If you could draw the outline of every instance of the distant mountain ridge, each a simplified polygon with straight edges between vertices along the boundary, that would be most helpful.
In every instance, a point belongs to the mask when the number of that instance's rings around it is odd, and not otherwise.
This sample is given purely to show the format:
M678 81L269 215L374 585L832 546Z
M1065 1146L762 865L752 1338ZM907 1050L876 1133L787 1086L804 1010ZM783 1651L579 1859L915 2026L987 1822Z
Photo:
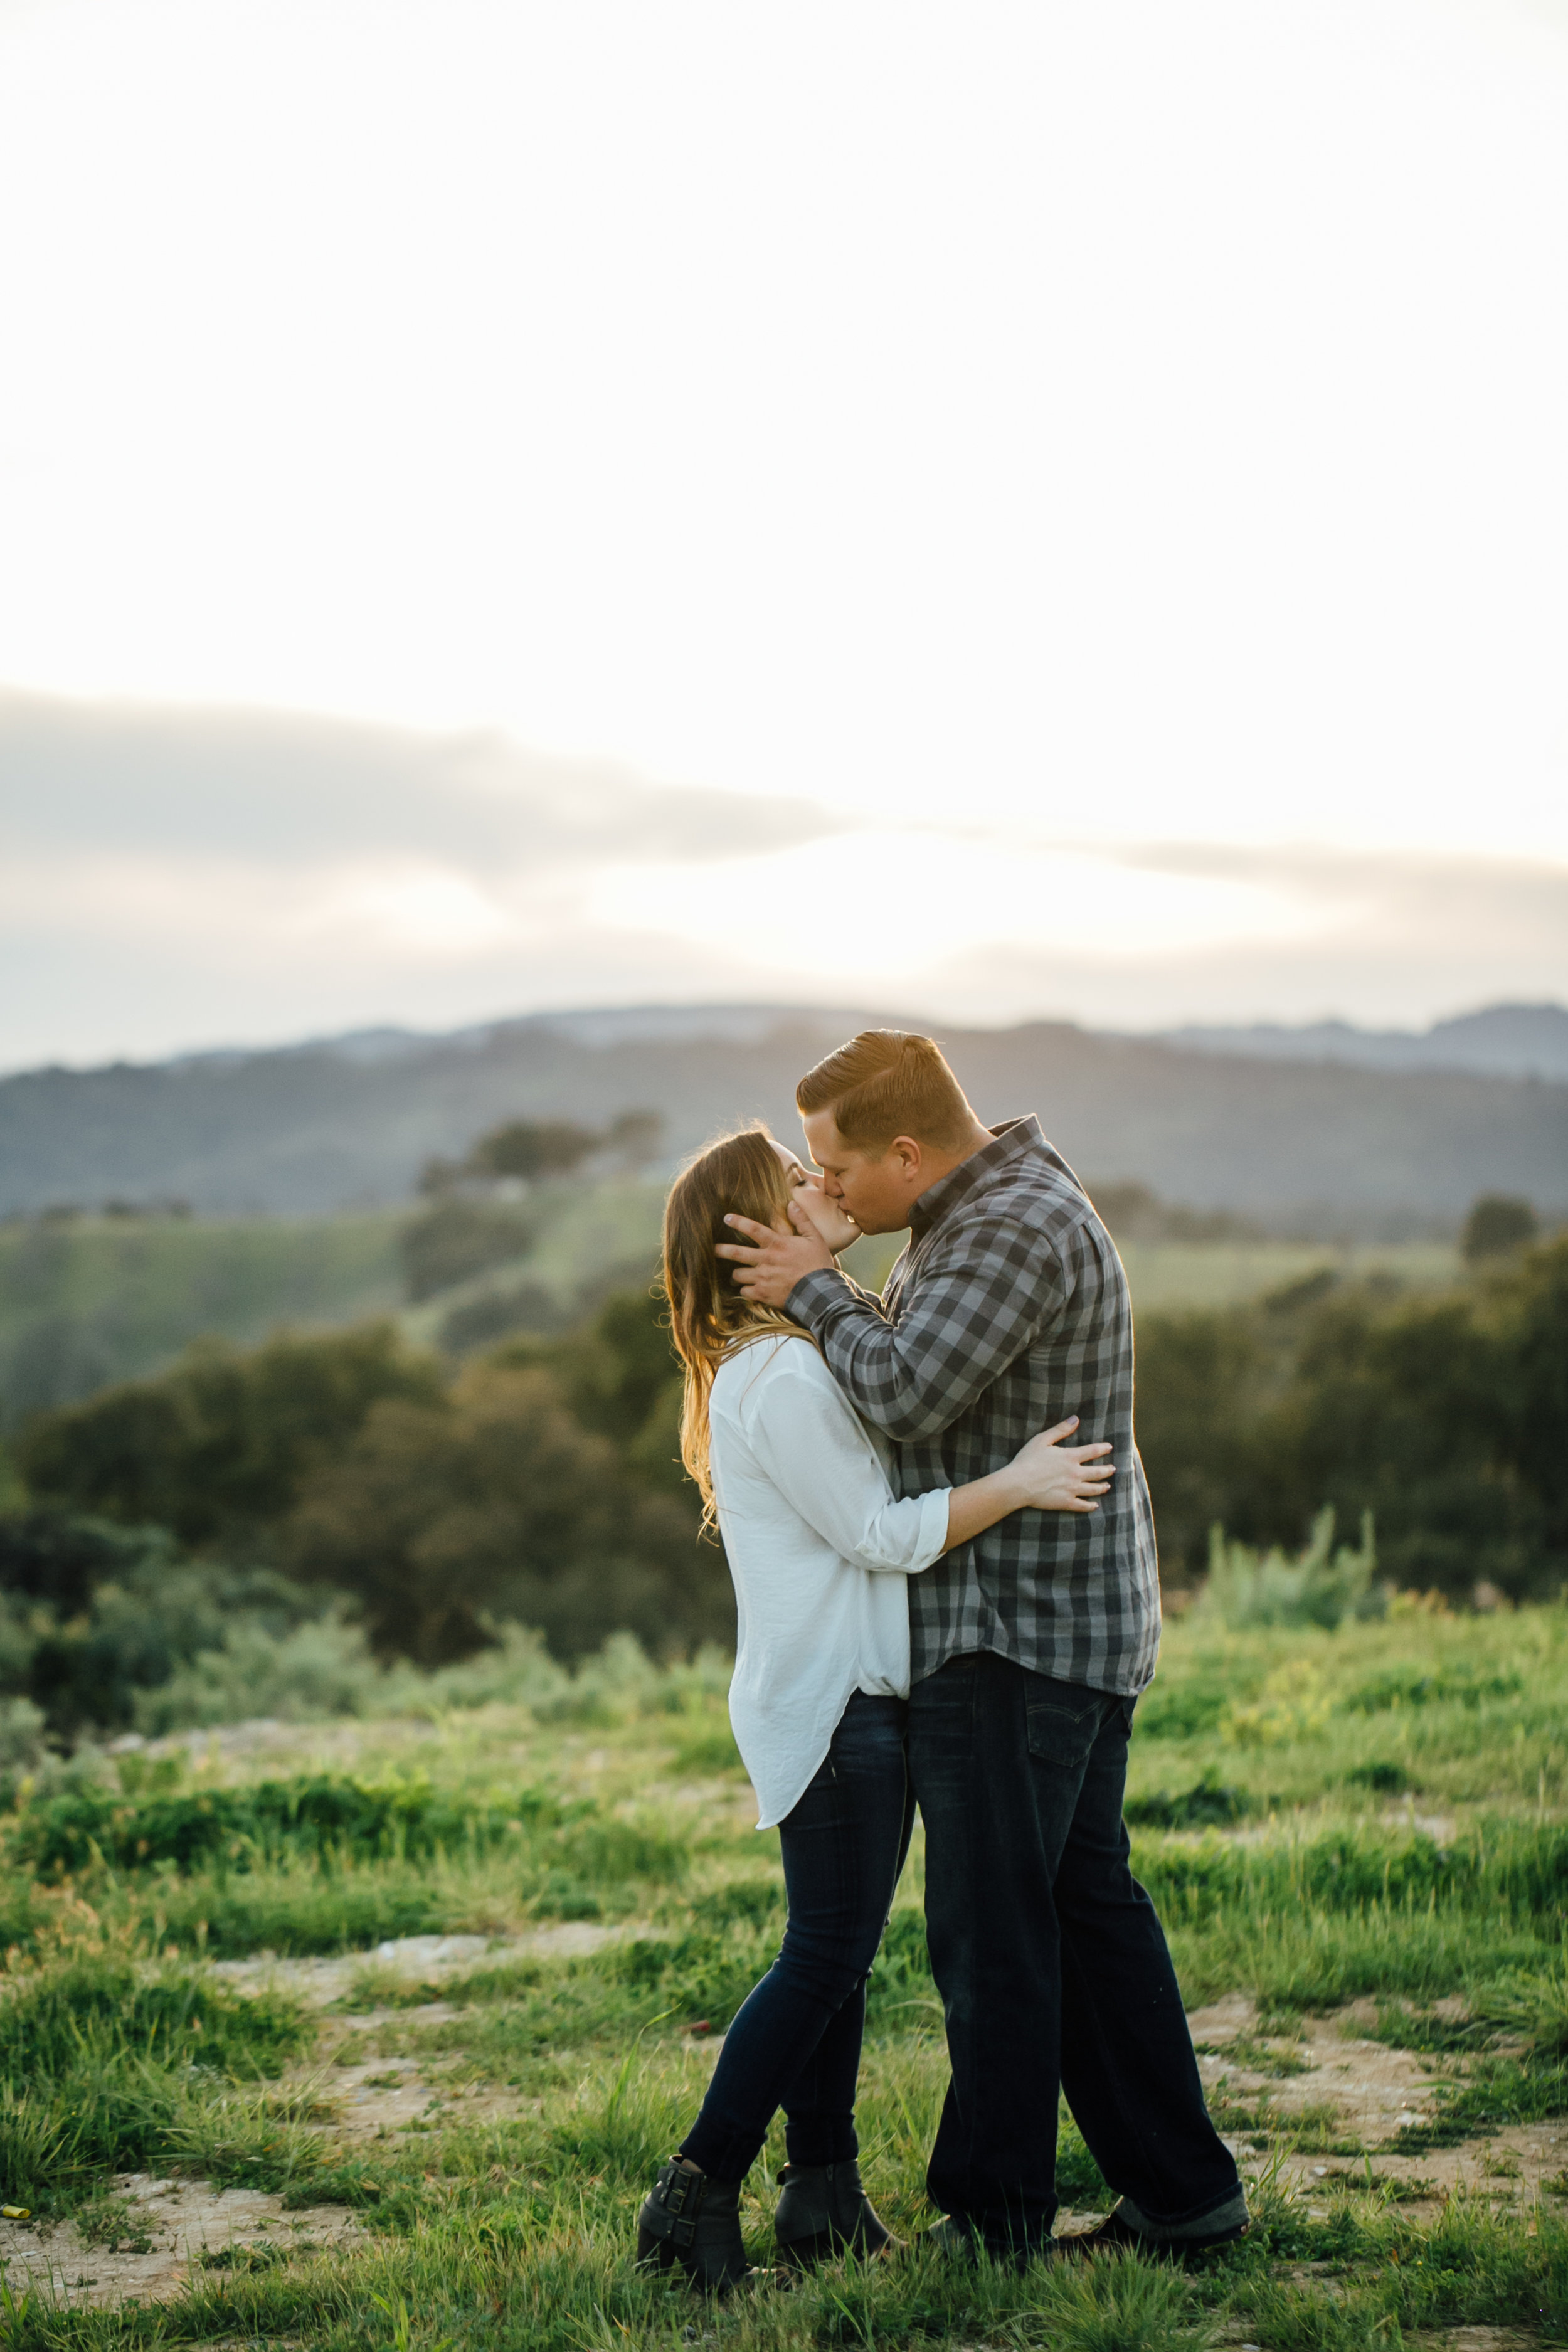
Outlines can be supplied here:
M746 1003L569 1009L509 1016L446 1032L430 1034L390 1025L310 1039L281 1047L206 1049L178 1055L151 1066L179 1068L220 1064L232 1066L263 1054L328 1053L353 1063L372 1064L408 1060L434 1046L479 1047L504 1034L548 1031L584 1045L599 1046L643 1039L719 1038L732 1042L757 1043L780 1026L805 1021L848 1034L866 1025L910 1025L912 1017L868 1013L862 1009L819 1009L781 1004Z
M310 1213L406 1199L426 1159L460 1153L476 1135L507 1117L569 1117L597 1126L630 1108L661 1110L672 1156L752 1116L793 1132L795 1079L854 1028L897 1017L850 1008L724 1005L602 1008L520 1016L433 1037L386 1027L275 1049L218 1051L157 1065L23 1072L0 1082L0 1213L118 1199L184 1198L203 1213ZM1167 1201L1244 1211L1279 1230L1395 1234L1458 1218L1480 1191L1521 1192L1550 1216L1568 1211L1568 1083L1449 1064L1409 1066L1276 1043L1321 1033L1208 1031L1151 1038L1090 1033L1067 1023L1036 1022L999 1030L932 1024L982 1116L992 1121L1030 1110L1088 1179L1142 1181ZM1459 1032L1466 1050L1519 1051L1510 1022L1562 1008L1496 1008L1426 1033Z
M1167 1043L1194 1050L1284 1060L1336 1062L1362 1067L1399 1070L1466 1070L1518 1077L1568 1081L1568 1009L1555 1003L1496 1005L1436 1023L1425 1032L1368 1031L1337 1020L1297 1027L1270 1024L1233 1027L1187 1026L1162 1033Z
M1337 1019L1307 1024L1187 1025L1142 1034L1149 1040L1195 1051L1278 1060L1337 1062L1356 1067L1467 1071L1568 1082L1568 1007L1544 1003L1494 1005L1434 1024L1426 1031L1368 1030ZM326 1052L360 1065L406 1060L437 1045L479 1046L503 1034L548 1029L586 1045L699 1037L757 1043L777 1027L801 1022L849 1033L868 1025L931 1026L926 1015L769 1003L576 1008L506 1017L445 1033L425 1033L391 1025L306 1040L288 1047L211 1049L175 1056L157 1066L235 1066L266 1053Z

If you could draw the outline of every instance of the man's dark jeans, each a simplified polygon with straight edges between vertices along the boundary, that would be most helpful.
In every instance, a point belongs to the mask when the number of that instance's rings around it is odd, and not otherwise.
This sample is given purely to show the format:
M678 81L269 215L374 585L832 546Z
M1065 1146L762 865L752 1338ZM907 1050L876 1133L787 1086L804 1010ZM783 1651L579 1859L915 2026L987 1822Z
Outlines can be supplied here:
M1160 2226L1199 2219L1237 2194L1237 2168L1210 2121L1166 1940L1150 1898L1131 1875L1121 1811L1132 1701L1035 1674L987 1652L957 1659L914 1687L910 1706L909 1764L926 1832L927 1927L932 1969L944 2003L952 2078L927 2177L930 2198L998 2251L1030 2249L1048 2237L1054 2217L1058 2087L1110 2186Z
M730 2027L699 2119L679 2149L717 2180L740 2178L752 2164L777 2107L785 2109L788 2161L804 2167L834 2164L857 2156L854 2105L865 2015L865 1990L909 1845L912 1819L904 1748L906 1708L902 1700L854 1693L846 1708L823 1764L779 1829L789 1916L781 1950L771 1969L748 1996Z

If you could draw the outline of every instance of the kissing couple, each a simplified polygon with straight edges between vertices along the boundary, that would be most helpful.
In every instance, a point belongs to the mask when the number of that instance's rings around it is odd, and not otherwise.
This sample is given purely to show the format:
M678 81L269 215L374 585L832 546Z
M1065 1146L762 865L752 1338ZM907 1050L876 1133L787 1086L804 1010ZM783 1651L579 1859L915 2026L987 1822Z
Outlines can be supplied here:
M1026 2262L1118 2247L1186 2252L1239 2237L1247 2213L1235 2162L1209 2119L1174 1971L1155 1908L1131 1873L1122 1803L1132 1709L1156 1668L1160 1612L1152 1513L1133 1437L1133 1326L1124 1269L1088 1196L1032 1117L984 1127L929 1037L869 1030L818 1063L795 1091L816 1172L759 1127L712 1143L676 1180L665 1213L663 1275L685 1379L681 1454L724 1540L740 1620L730 1717L766 1827L778 1827L788 1910L780 1953L729 2026L701 2111L640 2209L638 2257L721 2291L751 2275L739 2221L740 2187L781 2106L788 2149L774 2231L786 2264L898 2248L861 2185L854 2116L867 1985L919 1809L925 1827L928 1950L944 2011L951 2076L926 2179L941 2219L921 2241L943 2257ZM1062 2094L1118 2204L1094 2229L1055 2236L1058 2111ZM862 1233L910 1234L879 1298L839 1271L835 1256Z

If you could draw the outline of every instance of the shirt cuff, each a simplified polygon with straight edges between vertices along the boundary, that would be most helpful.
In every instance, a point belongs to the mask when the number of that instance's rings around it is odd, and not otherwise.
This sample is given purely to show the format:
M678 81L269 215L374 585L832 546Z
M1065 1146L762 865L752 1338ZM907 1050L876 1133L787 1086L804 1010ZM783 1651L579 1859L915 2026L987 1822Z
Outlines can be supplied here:
M785 1314L812 1331L836 1305L858 1303L847 1277L838 1268L815 1268L803 1276L791 1290L785 1303Z
M921 1572L946 1552L951 1488L928 1491L922 1497L919 1551L911 1572Z

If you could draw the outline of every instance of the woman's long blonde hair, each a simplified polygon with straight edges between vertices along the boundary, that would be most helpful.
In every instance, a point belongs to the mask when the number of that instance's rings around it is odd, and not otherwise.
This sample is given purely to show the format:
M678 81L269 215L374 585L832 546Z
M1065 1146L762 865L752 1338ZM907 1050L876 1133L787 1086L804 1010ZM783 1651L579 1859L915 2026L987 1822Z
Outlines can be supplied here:
M686 1371L680 1433L682 1462L704 1498L704 1527L714 1524L715 1507L710 1467L710 1399L716 1372L727 1355L770 1332L808 1338L783 1311L749 1299L733 1286L734 1262L717 1257L717 1243L745 1239L723 1223L724 1215L732 1212L771 1226L787 1206L790 1190L776 1148L765 1127L758 1125L709 1144L680 1174L669 1192L664 1216L662 1280L671 1310L673 1340Z

